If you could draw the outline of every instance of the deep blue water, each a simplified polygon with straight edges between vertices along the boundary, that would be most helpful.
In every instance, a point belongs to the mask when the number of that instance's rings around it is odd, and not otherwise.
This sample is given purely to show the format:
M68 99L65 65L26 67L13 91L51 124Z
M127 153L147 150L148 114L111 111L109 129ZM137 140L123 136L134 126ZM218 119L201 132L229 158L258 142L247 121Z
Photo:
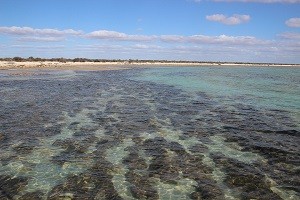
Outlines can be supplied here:
M300 165L299 129L300 115L300 68L236 67L168 67L166 68L136 69L115 71L88 72L62 71L32 71L32 74L13 73L0 70L0 199L188 199L299 199L300 189L299 169Z

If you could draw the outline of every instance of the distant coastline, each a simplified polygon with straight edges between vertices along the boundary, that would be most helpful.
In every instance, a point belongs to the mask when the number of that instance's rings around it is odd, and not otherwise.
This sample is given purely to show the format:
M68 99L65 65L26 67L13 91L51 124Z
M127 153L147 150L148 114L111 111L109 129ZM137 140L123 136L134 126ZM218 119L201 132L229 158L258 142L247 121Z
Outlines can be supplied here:
M259 63L237 62L222 62L190 61L182 61L160 60L136 60L128 59L130 60L112 59L95 59L77 58L73 59L59 58L46 59L42 58L35 58L31 57L27 58L16 57L12 58L0 58L0 70L11 69L38 69L77 70L113 70L126 69L138 67L173 66L250 66L248 67L255 66L278 67L300 67L300 64L269 63Z

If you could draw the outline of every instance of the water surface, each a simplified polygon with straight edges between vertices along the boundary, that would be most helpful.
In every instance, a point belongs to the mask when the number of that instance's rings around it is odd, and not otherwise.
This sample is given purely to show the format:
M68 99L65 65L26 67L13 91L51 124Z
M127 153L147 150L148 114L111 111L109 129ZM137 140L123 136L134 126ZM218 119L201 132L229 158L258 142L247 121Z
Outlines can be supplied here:
M214 67L184 68L169 67L163 68L91 72L57 71L35 72L28 76L12 75L4 71L0 72L0 199L188 199L299 199L300 185L299 169L300 163L299 117L300 107L300 72L299 68L223 67Z

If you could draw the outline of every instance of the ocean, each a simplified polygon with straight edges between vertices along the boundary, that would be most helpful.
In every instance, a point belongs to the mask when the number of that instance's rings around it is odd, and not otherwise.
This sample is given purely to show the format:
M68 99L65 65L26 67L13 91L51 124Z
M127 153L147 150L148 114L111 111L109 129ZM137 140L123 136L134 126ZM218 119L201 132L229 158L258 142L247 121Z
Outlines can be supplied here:
M300 193L300 69L291 67L230 67L205 66L201 67L166 67L144 68L110 71L32 71L23 75L19 73L10 74L5 70L0 71L0 199L300 199Z

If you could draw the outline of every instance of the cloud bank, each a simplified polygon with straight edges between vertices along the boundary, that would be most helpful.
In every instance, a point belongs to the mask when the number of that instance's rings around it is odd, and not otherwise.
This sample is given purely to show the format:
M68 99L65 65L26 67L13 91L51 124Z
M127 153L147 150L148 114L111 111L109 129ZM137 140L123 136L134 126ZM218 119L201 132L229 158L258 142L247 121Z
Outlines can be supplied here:
M202 0L187 0L185 1L198 3L202 2Z
M98 30L100 31L96 31L86 34L87 39L88 38L95 39L103 39L121 41L149 41L153 40L157 38L157 36L138 35L130 35L123 33L114 31L102 30Z
M38 57L76 57L99 58L126 59L159 59L182 60L221 61L263 62L275 62L300 63L300 34L291 32L279 34L277 38L273 40L265 40L250 36L241 36L219 35L216 36L206 35L138 35L106 30L99 30L87 33L70 29L63 30L51 29L35 29L28 27L0 27L0 37L11 37L13 40L8 40L3 43L1 48L0 57L5 57L22 56L27 57L31 56ZM72 37L72 43L66 42L69 37ZM64 46L64 49L56 49L58 45ZM46 49L40 48L43 46L47 47Z
M210 21L213 21L228 25L237 25L239 24L248 22L250 20L250 16L248 15L244 15L234 14L233 16L229 17L226 16L222 14L213 14L215 15L210 15L206 16L206 19Z
M195 35L190 36L170 35L164 35L160 37L160 40L164 42L175 43L182 43L203 44L209 44L230 45L257 45L269 43L269 41L263 41L251 36L229 36L225 35L215 36Z
M224 35L216 36L194 35L189 36L175 35L162 35L158 36L154 35L131 35L115 31L99 30L100 31L95 31L87 34L83 37L90 39L103 40L117 42L117 41L132 42L156 42L175 43L179 43L202 44L220 44L224 45L228 44L235 45L255 45L264 44L268 41L263 41L250 36L230 36Z
M285 33L279 34L280 37L284 39L293 40L299 40L300 43L300 33L295 33L287 32ZM300 47L300 44L299 45Z
M17 40L22 41L35 42L33 41L39 42L43 42L41 41L48 42L56 42L64 40L66 36L79 36L83 34L83 32L82 31L78 31L71 29L62 30L52 29L36 29L29 27L19 27L13 26L11 27L0 27L0 34L5 35L17 37Z
M29 27L19 27L13 26L11 27L0 27L0 33L4 34L15 35L36 35L45 36L49 36L56 37L54 36L72 35L78 35L82 34L82 31L76 31L72 29L61 30L53 29L36 29Z

